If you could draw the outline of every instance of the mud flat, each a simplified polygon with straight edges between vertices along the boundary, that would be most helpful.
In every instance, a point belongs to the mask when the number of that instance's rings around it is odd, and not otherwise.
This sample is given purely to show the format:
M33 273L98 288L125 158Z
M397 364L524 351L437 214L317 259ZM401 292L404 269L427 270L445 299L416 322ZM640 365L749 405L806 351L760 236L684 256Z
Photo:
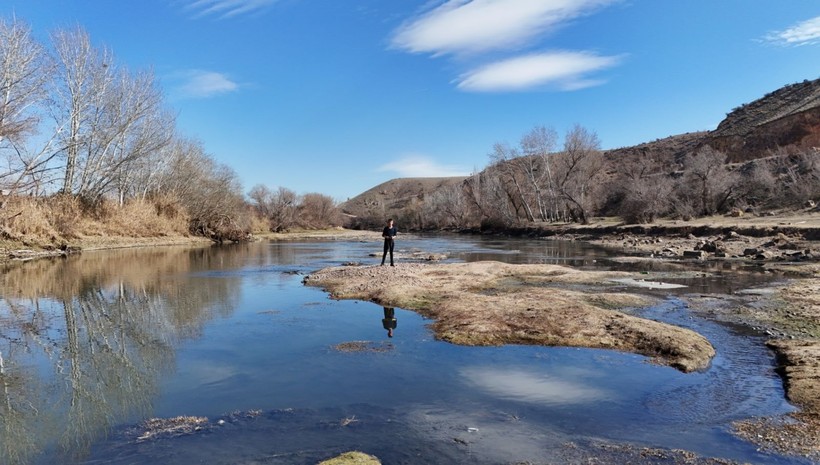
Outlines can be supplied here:
M714 348L704 337L688 329L628 315L617 309L649 306L653 300L639 295L613 292L611 288L614 279L635 277L628 273L581 271L555 265L513 265L496 262L475 262L450 264L400 264L396 267L364 266L331 267L315 272L304 279L305 284L326 289L333 298L369 300L384 305L414 310L435 321L431 326L437 338L457 344L478 346L512 344L601 348L632 352L648 356L654 361L687 372L705 369L715 354Z

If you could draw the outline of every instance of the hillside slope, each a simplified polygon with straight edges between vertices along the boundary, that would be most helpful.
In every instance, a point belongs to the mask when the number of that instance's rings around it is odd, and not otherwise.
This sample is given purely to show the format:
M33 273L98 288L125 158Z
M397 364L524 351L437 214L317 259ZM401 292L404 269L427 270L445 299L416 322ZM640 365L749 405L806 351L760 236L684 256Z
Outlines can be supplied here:
M709 133L704 142L714 148L727 154L730 162L740 162L767 156L776 149L791 146L804 148L820 146L820 79L815 79L785 86L755 101L742 105L730 112L714 131Z
M402 224L402 217L413 215L427 196L443 188L463 183L466 177L440 177L436 178L401 178L393 179L378 185L348 200L340 205L344 214L348 216L352 226L371 227L379 226L389 217L394 217Z

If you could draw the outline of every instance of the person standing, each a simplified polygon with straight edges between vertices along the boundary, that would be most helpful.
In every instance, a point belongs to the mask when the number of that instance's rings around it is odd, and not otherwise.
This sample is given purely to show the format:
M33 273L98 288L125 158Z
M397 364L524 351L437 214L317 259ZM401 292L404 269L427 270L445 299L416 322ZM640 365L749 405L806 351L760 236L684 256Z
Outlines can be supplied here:
M384 266L388 250L390 254L390 266L394 266L394 258L393 254L394 248L394 239L397 234L397 229L394 225L393 219L388 219L387 224L383 230L382 236L384 239L384 250L381 265Z

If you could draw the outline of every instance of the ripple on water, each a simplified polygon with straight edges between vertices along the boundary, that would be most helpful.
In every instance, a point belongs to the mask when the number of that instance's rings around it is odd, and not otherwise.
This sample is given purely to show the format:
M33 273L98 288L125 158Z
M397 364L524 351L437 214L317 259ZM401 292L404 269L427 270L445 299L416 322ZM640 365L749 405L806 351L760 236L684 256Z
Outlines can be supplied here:
M794 409L785 401L782 383L775 371L773 354L765 347L762 338L750 335L731 326L692 318L685 302L673 297L661 305L646 311L643 316L689 328L705 336L715 348L717 353L710 366L704 373L694 374L675 386L668 389L661 388L649 394L645 402L648 410L670 422L680 423L725 424L734 420L755 416L783 414Z

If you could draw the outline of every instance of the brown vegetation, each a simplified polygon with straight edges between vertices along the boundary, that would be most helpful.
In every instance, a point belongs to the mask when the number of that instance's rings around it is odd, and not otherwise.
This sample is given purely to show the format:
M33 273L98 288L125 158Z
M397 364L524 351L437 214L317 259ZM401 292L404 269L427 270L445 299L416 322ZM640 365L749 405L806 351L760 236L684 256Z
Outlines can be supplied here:
M636 295L608 292L606 283L609 279L630 276L624 273L600 272L584 272L553 265L511 265L494 262L472 263L429 265L400 264L396 267L340 267L321 270L305 278L305 284L326 288L334 298L370 300L381 304L411 309L436 320L432 327L437 337L453 343L469 345L497 345L509 343L602 348L636 352L687 372L706 368L715 351L705 338L689 330L628 315L613 309L647 305L647 299Z
M339 456L320 462L319 465L380 465L381 463L376 457L356 451L347 452Z
M173 208L167 200L154 202L149 200L134 199L122 205L109 201L102 201L93 206L85 205L78 197L63 195L48 197L6 197L4 207L0 211L0 233L7 244L46 249L53 249L79 245L86 239L105 236L140 238L151 237L185 237L189 235L189 220L183 209L177 205Z

